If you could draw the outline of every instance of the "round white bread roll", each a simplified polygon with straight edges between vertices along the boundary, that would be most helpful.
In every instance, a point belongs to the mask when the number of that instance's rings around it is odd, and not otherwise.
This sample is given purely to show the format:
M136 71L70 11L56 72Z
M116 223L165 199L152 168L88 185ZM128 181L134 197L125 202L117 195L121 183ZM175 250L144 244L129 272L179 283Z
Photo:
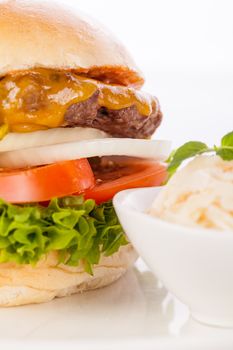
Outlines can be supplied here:
M120 278L135 261L137 259L137 255L131 244L129 244L120 248L118 252L108 257L102 256L99 264L94 266L92 275L85 272L82 266L72 267L61 264L57 265L57 256L56 252L48 254L47 258L39 262L35 268L30 265L22 265L11 263L0 264L0 307L6 307L37 303L47 302L56 297L62 297L81 292L106 286Z
M69 69L106 82L127 85L141 86L144 81L140 71L139 71L130 55L121 43L105 28L97 22L84 15L80 15L74 8L70 9L59 4L47 1L15 0L3 0L0 4L0 76L2 76L13 71L29 69L37 67L41 67L59 69Z

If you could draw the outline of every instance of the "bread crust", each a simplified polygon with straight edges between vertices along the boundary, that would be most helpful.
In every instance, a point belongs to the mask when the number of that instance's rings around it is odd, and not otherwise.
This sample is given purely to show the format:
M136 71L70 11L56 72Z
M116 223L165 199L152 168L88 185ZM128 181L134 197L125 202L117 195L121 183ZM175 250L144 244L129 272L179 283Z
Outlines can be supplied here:
M38 67L43 67L55 69L70 70L107 82L125 85L141 86L144 81L141 73L136 66L133 60L123 45L104 27L92 19L76 11L52 2L23 0L7 0L0 3L0 76L3 76L10 72L27 69L32 69Z
M138 256L130 243L126 246L122 246L118 252L109 257L102 256L98 265L95 265L93 269L93 276L85 272L83 266L72 267L61 264L57 265L58 259L56 252L51 253L45 258L38 263L36 267L29 265L20 265L13 263L0 264L0 306L5 307L22 305L36 303L48 302L56 297L62 297L76 293L98 288L106 286L112 283L122 276L130 266L132 266Z

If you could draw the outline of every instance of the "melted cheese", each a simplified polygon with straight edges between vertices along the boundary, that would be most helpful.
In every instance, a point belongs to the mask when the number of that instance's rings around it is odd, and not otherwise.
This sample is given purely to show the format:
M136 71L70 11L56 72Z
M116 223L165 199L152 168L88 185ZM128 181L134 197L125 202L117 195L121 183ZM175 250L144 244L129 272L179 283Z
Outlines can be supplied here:
M74 73L62 71L58 71L46 69L36 69L32 71L23 71L4 77L0 82L0 124L7 124L10 131L19 132L28 132L57 127L64 125L64 116L67 108L73 104L88 100L99 88L99 92L98 102L100 106L115 110L124 108L135 105L141 115L148 116L152 113L153 98L139 91L132 88L115 85L104 84L95 80L79 76Z

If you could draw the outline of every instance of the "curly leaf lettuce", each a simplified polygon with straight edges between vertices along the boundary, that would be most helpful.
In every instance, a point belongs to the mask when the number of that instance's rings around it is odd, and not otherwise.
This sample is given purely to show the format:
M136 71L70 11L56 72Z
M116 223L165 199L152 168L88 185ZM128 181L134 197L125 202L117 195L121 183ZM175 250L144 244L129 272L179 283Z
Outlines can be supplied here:
M128 244L126 237L119 222L111 202L107 202L97 206L94 200L84 200L82 196L71 196L58 199L54 197L46 208L38 204L24 205L12 205L0 199L0 263L9 262L14 262L20 264L31 264L35 265L42 257L52 251L59 251L59 262L67 265L76 266L82 261L87 272L92 274L92 266L99 263L101 254L109 256L117 252L120 246Z

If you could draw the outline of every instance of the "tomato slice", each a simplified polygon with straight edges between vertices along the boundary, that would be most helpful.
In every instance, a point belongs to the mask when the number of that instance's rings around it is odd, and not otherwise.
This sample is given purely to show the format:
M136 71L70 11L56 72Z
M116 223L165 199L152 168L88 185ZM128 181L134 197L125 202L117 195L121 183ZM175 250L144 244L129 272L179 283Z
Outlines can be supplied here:
M142 187L159 186L166 180L167 176L166 165L162 163L145 160L126 157L103 157L102 160L107 162L102 166L98 166L97 169L93 168L94 173L96 180L96 186L88 189L85 193L85 198L92 198L98 203L104 202L112 199L115 194L120 191L126 189ZM108 162L113 163L113 166L107 165ZM118 164L114 167L114 163Z
M45 166L19 170L0 171L0 198L1 198L12 203L16 203L39 202L47 201L54 197L60 197L73 194L74 193L83 193L88 188L94 186L95 182L93 173L88 161L84 158L79 160L61 162Z

